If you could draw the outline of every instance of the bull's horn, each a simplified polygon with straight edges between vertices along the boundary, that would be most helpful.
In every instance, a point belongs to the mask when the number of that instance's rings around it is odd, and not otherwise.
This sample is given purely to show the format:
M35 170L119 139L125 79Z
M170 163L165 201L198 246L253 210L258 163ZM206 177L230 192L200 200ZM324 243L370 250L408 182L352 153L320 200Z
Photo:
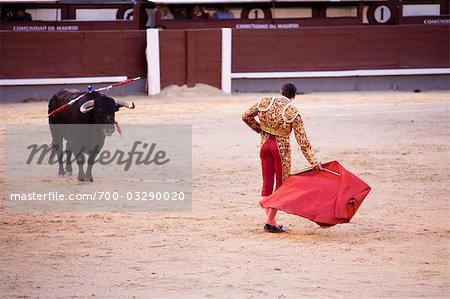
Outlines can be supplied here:
M115 100L116 104L117 105L123 107L129 108L130 109L134 109L135 107L135 106L134 102L129 103L129 102L124 101L120 100Z
M94 107L94 100L90 100L86 102L80 107L80 112L85 114L86 113L93 109Z

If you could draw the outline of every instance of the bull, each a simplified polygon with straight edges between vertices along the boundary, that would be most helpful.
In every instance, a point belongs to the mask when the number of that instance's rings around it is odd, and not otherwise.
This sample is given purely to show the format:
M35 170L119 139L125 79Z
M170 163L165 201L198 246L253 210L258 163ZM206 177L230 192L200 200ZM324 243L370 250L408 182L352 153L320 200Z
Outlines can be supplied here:
M106 136L111 136L115 130L115 113L122 107L134 110L135 106L133 102L119 101L93 90L82 97L83 93L77 90L72 90L62 89L52 97L48 104L49 118L49 123L52 140L51 146L52 152L57 157L59 166L58 175L63 177L72 175L72 155L74 155L78 168L78 180L93 182L92 169L95 159L101 150L104 144ZM65 109L53 115L50 113L81 95L80 99ZM84 171L85 155L87 156L87 166L86 171ZM63 163L63 154L66 153L66 158L65 169ZM66 147L63 151L63 143L66 139Z

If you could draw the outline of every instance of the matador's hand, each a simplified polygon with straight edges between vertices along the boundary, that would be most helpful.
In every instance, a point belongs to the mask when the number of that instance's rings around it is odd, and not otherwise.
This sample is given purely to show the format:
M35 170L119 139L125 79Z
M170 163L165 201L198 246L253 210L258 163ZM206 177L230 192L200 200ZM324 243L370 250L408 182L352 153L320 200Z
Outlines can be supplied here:
M323 169L323 168L320 161L318 159L317 162L314 164L312 169L316 171L317 172L318 172Z

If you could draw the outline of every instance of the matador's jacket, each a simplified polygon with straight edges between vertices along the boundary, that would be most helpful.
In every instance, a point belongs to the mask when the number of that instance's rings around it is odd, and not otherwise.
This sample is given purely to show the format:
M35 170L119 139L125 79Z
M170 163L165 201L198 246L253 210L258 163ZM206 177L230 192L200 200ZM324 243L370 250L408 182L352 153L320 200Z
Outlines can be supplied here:
M250 128L261 135L261 148L271 135L275 136L282 163L282 182L290 175L291 163L290 134L293 129L297 141L305 157L311 165L316 164L317 160L305 132L302 119L298 112L298 109L291 104L291 100L283 96L275 97L263 97L254 105L243 114L242 119ZM258 116L259 122L254 118Z

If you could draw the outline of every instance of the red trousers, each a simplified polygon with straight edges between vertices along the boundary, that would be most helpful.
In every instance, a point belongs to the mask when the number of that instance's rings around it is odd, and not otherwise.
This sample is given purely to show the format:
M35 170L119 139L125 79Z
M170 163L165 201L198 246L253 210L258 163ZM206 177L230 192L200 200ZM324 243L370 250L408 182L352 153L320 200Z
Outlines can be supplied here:
M281 158L278 150L276 138L274 136L270 136L268 140L265 142L261 148L260 155L262 165L263 187L261 195L264 196L270 196L273 192L274 181L275 181L274 177L276 177L276 189L281 186L282 182L282 167Z

